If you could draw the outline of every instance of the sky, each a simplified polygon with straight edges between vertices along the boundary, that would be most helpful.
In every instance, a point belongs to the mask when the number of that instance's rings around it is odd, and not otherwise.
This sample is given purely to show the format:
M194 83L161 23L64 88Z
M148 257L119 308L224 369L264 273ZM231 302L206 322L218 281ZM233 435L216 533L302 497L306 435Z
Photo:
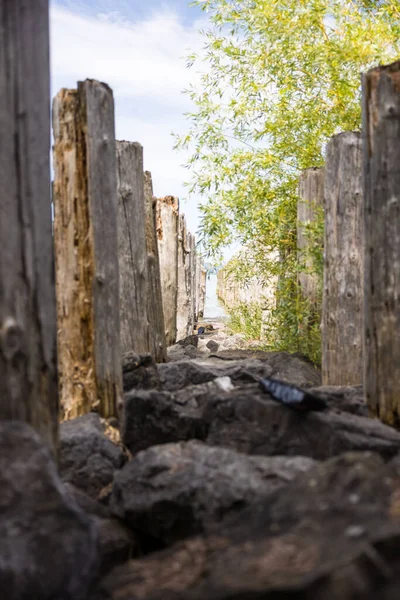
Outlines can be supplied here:
M182 167L186 154L173 150L174 140L171 133L185 133L189 125L183 114L191 109L190 101L182 92L190 83L198 83L198 74L186 68L185 56L191 51L200 50L203 44L199 29L205 26L204 16L198 8L190 7L186 0L52 0L50 12L51 36L51 92L53 97L61 88L75 88L77 82L89 78L105 82L113 89L115 102L116 136L118 140L138 141L144 146L144 168L152 173L155 196L175 195L179 197L191 232L196 233L198 226L198 213L195 199L185 202L187 191L183 184L188 178L188 171Z

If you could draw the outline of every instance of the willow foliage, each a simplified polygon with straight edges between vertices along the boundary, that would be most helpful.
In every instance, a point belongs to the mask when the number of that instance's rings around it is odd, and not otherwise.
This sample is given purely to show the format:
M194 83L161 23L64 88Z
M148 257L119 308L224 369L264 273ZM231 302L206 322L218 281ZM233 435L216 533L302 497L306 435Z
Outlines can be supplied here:
M193 111L188 115L189 127L187 134L178 139L176 146L190 148L191 155L187 165L192 175L189 190L204 197L201 213L201 230L209 251L215 254L232 241L239 241L246 249L246 257L251 256L252 269L265 281L278 274L280 284L278 308L274 315L274 345L281 348L300 349L302 341L299 336L302 307L297 294L296 212L298 176L302 169L323 165L324 145L335 132L360 129L360 73L377 64L390 62L400 56L400 0L195 0L209 18L209 29L203 32L205 40L205 56L189 56L189 66L202 64L201 86L186 90L193 102ZM238 270L243 278L248 270L243 265Z

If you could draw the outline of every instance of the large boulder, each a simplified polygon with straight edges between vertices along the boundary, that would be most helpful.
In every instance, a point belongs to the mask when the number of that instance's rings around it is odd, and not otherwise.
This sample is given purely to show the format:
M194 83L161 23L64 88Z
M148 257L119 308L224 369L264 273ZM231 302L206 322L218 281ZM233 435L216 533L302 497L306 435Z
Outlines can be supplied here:
M121 467L124 463L126 458L121 447L112 442L104 433L105 427L97 413L90 413L81 417L62 423L60 427L59 467L63 481L70 483L84 491L93 498L97 499L106 487L112 482L115 470Z
M306 472L315 465L315 461L301 457L250 457L226 449L210 447L198 441L191 441L152 447L138 454L116 474L110 504L114 513L131 527L155 538L167 544L200 532L216 531L226 515L251 505L292 480L300 473Z
M68 495L88 517L92 523L97 533L97 546L99 558L99 571L103 576L112 568L137 555L140 551L141 542L131 529L127 528L125 524L113 515L107 507L93 499L82 491L67 482L65 488Z
M216 533L186 539L163 551L137 561L130 561L112 572L102 583L93 599L146 600L221 600L243 599L262 600L310 599L315 600L372 600L376 598L396 599L396 588L400 583L399 569L400 565L400 472L392 465L385 465L379 456L369 453L350 453L320 464L285 487L267 496L257 503L238 513Z
M162 388L169 391L175 391L188 386L207 382L217 377L228 376L234 381L238 382L249 381L249 374L261 377L272 377L302 388L314 387L321 385L321 373L310 362L296 355L285 352L267 352L247 350L233 351L228 350L224 352L218 352L211 358L192 360L181 360L166 364L158 365L158 370L160 377Z
M18 422L0 421L0 582L1 598L9 600L84 600L97 571L96 531L89 519L68 496L59 478L54 460L47 447L42 444L38 435L27 425Z
M272 399L268 393L262 391L258 384L248 383L235 387L230 378L221 377L204 384L189 386L171 393L166 391L140 392L128 394L125 399L125 415L123 427L124 444L134 453L154 445L193 439L199 439L213 446L221 446L246 454L270 456L274 455L305 456L321 461L344 452L352 450L377 452L387 459L400 452L400 433L376 420L338 410L336 399L332 404L332 409L317 413L300 414ZM237 374L229 370L218 370L214 372ZM246 372L238 370L243 378ZM329 405L329 396L324 395Z

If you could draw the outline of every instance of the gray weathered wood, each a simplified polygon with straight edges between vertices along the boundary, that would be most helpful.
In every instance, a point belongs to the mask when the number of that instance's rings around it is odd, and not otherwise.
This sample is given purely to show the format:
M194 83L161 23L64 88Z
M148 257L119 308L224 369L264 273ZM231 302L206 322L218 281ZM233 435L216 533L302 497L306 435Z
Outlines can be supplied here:
M177 305L177 340L183 339L192 333L191 328L192 319L191 316L191 284L190 261L190 250L188 247L188 239L186 223L184 215L180 215L179 220L178 249L178 282Z
M179 202L177 198L172 196L166 196L157 200L157 235L160 265L160 270L163 305L165 329L167 346L173 345L176 341L177 329L177 300L178 278L178 234Z
M64 418L71 418L97 408L104 417L115 416L121 400L122 384L120 339L117 217L116 149L114 127L114 105L112 92L108 86L95 81L88 80L78 84L78 90L62 90L55 99L53 107L54 147L54 205L55 209L54 236L56 255L56 274L58 329L58 348L61 404Z
M151 173L147 171L144 174L144 193L145 207L146 229L146 243L148 258L148 285L147 310L149 323L150 343L150 352L157 363L166 362L166 343L160 272L159 258L157 241L156 210L157 201L153 194L153 190Z
M188 242L188 246L190 250L190 280L191 284L190 287L191 309L191 322L193 329L197 322L196 305L197 301L196 296L196 247L195 236L191 233Z
M0 253L0 418L26 421L34 427L54 451L57 445L58 419L58 401L56 367L56 320L51 215L49 152L50 148L49 95L49 29L47 0L0 0Z
M318 208L323 207L324 201L324 168L309 168L302 173L299 180L299 199L297 207L297 238L298 258L303 270L299 272L298 279L302 297L310 302L310 306L314 306L318 303L320 296L320 283L315 273L313 273L313 262L308 252L309 244L309 238L307 234L307 225L311 225L316 222L318 215ZM324 241L321 239L321 248Z
M345 132L333 137L327 145L325 175L325 232L324 255L324 275L322 333L322 376L325 385L354 385L362 383L363 361L362 355L363 343L363 270L364 230L362 221L363 209L362 176L362 150L361 133Z
M117 141L117 175L118 197L118 246L120 290L121 353L132 350L139 354L150 353L149 326L147 311L148 277L147 252L145 234L144 178L143 169L143 149L141 144L123 141Z
M364 369L365 393L371 414L389 425L400 426L400 158L400 61L390 65L374 69L363 75L363 135L365 202L365 237L366 241L365 262L365 362Z

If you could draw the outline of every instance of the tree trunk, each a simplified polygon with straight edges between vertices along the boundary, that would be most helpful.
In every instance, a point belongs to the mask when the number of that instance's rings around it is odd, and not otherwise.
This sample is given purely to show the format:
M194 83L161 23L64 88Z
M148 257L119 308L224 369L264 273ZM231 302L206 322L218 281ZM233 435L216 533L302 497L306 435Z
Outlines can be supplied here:
M149 325L147 312L148 278L147 253L144 224L145 220L143 160L143 149L140 144L122 141L116 143L117 151L118 220L118 246L120 290L121 351L124 353L132 350L139 354L150 353L149 334Z
M365 264L365 348L364 352L365 394L371 414L389 425L400 426L400 306L399 294L400 286L400 61L391 65L373 69L363 76L363 126L365 205L365 237L366 241Z
M323 385L356 385L362 383L363 363L363 296L364 292L363 279L363 254L364 250L362 172L362 149L361 134L353 132L346 132L333 137L328 144L327 149L325 175L325 229L324 262L322 369Z
M53 107L54 147L54 205L55 209L54 234L56 253L56 276L58 323L58 347L61 403L64 418L73 418L97 408L103 417L116 416L121 399L122 377L120 342L119 287L117 216L116 150L114 127L114 107L112 91L104 84L89 80L78 84L78 90L62 90L55 98Z
M160 273L160 269L156 228L156 207L157 201L153 194L153 190L151 173L147 171L144 174L144 190L145 206L146 228L146 243L148 258L148 285L147 310L149 323L150 345L150 351L155 361L160 363L166 361L166 343L162 295Z
M172 196L157 199L157 234L160 265L161 285L162 291L165 331L167 346L173 345L176 341L177 329L177 300L178 278L178 231L179 203L178 199Z
M190 311L191 315L191 319L192 327L194 327L197 322L196 305L196 255L195 236L190 233L190 237L188 241L188 246L190 250L190 289L191 309Z
M50 134L49 111L49 29L47 0L0 0L0 246L0 418L22 420L32 425L51 448L56 452L58 429L58 404L56 362L56 321L51 213L49 152Z

